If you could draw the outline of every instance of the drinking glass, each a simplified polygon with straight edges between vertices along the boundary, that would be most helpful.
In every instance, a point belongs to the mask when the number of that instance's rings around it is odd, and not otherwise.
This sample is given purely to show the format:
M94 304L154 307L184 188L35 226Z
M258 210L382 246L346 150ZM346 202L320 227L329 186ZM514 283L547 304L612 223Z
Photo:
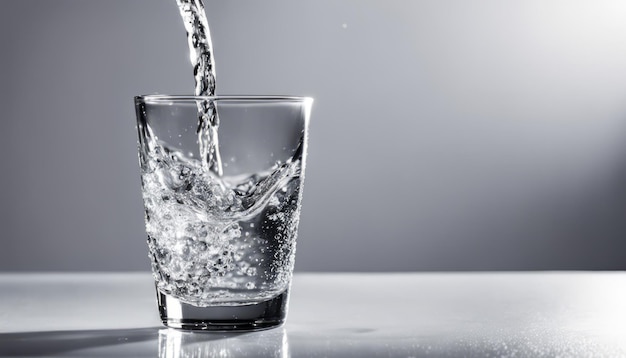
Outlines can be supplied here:
M169 327L182 329L227 331L264 329L281 325L285 321L295 256L296 239L301 206L307 147L307 134L312 98L298 97L218 96L205 97L190 96L148 95L135 97L142 188L149 255L156 286L158 306L162 322ZM203 151L201 144L210 141Z

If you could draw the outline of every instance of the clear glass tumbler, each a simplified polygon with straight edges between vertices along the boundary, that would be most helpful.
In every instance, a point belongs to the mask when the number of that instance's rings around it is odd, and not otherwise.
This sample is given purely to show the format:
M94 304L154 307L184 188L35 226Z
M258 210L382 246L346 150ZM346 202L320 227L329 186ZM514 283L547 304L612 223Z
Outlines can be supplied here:
M211 97L149 95L135 97L139 139L139 153L148 245L161 319L166 326L185 329L226 331L263 329L281 325L286 317L288 298L294 264L296 239L301 205L306 154L308 125L312 99L296 97L215 96ZM218 115L211 120L216 131L206 130L207 109ZM215 150L202 151L201 144L210 136Z

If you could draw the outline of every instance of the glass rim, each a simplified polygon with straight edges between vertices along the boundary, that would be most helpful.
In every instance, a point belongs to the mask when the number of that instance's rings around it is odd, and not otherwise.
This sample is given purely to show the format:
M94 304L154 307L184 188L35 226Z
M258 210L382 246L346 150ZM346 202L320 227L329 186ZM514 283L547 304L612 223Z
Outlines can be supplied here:
M309 103L313 101L313 97L299 96L262 95L221 95L207 96L183 95L149 94L151 95L139 95L134 97L135 101L140 101L148 103L175 102L194 102L200 100L236 102L284 102Z

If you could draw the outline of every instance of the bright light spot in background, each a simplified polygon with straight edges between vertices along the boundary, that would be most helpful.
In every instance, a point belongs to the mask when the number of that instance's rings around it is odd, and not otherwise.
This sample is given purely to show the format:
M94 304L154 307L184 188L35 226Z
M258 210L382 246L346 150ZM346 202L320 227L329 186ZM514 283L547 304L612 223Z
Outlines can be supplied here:
M442 43L440 52L424 55L433 58L434 67L428 70L446 71L437 77L444 79L445 93L454 96L458 104L476 111L493 111L502 110L508 113L535 108L542 113L554 113L555 117L565 114L574 106L589 111L595 100L606 102L623 93L626 88L626 73L624 65L626 58L626 2L617 0L577 1L525 1L485 7L465 5L469 15L452 15L450 21L455 23L455 28L431 34L433 38ZM530 119L542 120L539 116L526 116Z
M602 70L593 65L609 65L613 67L607 70L623 70L621 59L626 55L626 47L622 45L626 34L626 2L614 0L598 1L546 1L538 2L528 18L531 22L530 29L535 25L534 35L539 44L543 44L542 50L558 56L564 65L574 71L573 65L584 66L585 74L591 77L595 74L602 74Z
M505 3L491 2L455 2L455 13L448 13L443 24L425 17L415 20L413 32L420 62L415 66L425 74L424 80L456 119L440 131L446 135L445 140L432 139L433 145L442 146L436 159L440 162L457 162L461 165L446 172L447 167L437 171L439 177L459 178L460 171L465 180L454 183L456 202L463 201L470 207L494 197L480 213L499 208L528 205L529 209L545 207L546 201L585 200L583 195L613 179L625 156L626 107L626 1L610 0L589 1L531 0ZM469 209L464 207L459 217L465 216ZM423 44L434 44L426 50Z

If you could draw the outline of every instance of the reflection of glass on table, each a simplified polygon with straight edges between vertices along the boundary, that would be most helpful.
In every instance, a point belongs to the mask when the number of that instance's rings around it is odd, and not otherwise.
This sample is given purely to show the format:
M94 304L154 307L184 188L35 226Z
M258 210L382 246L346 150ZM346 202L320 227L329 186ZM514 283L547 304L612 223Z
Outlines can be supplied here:
M284 328L269 331L241 333L209 333L199 334L168 328L159 330L159 358L188 358L221 357L248 357L271 358L285 358L290 356L287 335Z

